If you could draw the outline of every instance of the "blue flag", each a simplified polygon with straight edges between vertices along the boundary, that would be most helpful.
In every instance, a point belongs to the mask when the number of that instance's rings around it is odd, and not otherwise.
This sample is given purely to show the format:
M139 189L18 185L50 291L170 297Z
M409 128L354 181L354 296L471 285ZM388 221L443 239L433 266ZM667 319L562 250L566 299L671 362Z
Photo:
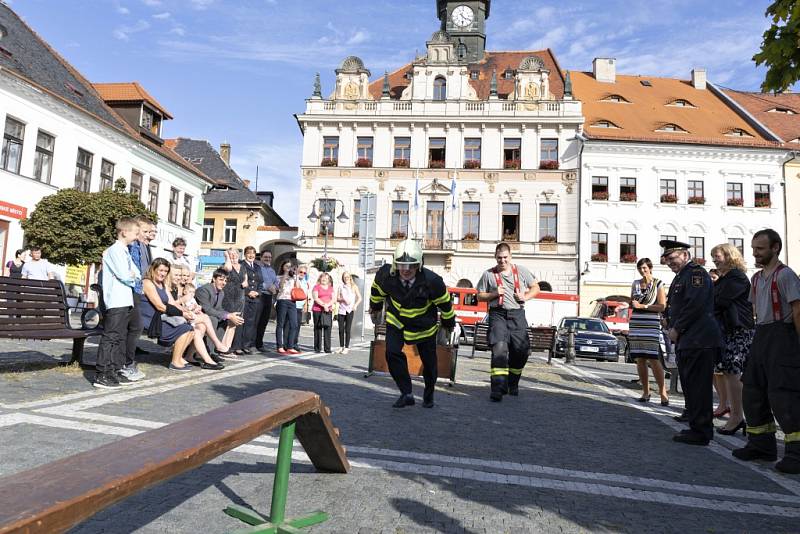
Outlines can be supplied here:
M456 182L455 175L454 175L451 182L451 199L452 203L451 204L452 208L456 208Z

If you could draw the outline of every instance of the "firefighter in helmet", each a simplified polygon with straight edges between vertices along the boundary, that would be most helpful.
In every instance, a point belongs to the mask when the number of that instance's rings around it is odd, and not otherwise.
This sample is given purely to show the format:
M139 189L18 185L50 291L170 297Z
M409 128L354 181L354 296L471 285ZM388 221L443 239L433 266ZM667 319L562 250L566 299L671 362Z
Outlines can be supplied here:
M421 246L415 241L408 239L398 245L394 253L392 264L382 266L378 271L371 287L370 314L373 324L381 323L381 311L386 303L386 356L390 373L400 391L400 396L393 406L399 408L415 404L406 357L402 350L404 344L416 345L423 364L423 375L425 384L422 407L431 408L434 404L433 397L437 374L436 339L440 326L447 340L455 325L455 314L447 288L442 278L430 270L423 267L423 256ZM439 323L437 309L441 311L441 326Z

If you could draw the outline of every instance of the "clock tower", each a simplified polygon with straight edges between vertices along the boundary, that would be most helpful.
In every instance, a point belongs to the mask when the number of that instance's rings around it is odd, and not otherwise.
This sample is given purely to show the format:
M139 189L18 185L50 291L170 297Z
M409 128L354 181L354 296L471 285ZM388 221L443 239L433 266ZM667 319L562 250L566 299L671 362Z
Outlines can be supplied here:
M491 0L437 0L437 13L441 23L441 29L448 33L456 47L456 57L460 63L475 63L481 61L484 57L486 37L485 30L485 22L489 16Z

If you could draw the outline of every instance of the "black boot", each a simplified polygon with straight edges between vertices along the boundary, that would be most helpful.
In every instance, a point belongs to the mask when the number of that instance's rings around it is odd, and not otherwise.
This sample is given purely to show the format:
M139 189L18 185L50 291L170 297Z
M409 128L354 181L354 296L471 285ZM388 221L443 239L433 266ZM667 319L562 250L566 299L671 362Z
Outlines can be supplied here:
M800 474L800 443L796 442L791 442L785 444L785 453L783 459L776 463L775 468L779 471L789 474Z
M738 459L745 461L764 460L771 462L777 460L777 445L774 432L760 434L749 434L747 443L745 447L733 450L732 455Z
M508 379L508 394L512 396L519 396L519 383L522 375L511 373Z
M423 405L422 403L423 408L432 408L434 405L434 390L435 390L433 386L430 387L426 386L424 391L423 398Z
M407 406L411 406L415 404L415 400L413 394L401 394L399 398L395 402L393 405L394 408L402 408Z

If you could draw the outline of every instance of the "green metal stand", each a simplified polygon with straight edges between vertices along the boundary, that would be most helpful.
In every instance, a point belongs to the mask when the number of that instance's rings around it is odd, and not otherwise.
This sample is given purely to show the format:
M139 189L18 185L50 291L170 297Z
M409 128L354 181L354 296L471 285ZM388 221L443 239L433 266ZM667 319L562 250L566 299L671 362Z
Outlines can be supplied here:
M285 520L285 511L288 488L288 483L292 458L292 450L295 431L295 422L290 422L281 427L277 461L273 485L270 516L266 517L250 509L236 505L230 505L223 512L242 521L253 527L237 530L233 534L292 534L299 533L300 529L326 521L329 517L326 512L316 511L305 517Z

